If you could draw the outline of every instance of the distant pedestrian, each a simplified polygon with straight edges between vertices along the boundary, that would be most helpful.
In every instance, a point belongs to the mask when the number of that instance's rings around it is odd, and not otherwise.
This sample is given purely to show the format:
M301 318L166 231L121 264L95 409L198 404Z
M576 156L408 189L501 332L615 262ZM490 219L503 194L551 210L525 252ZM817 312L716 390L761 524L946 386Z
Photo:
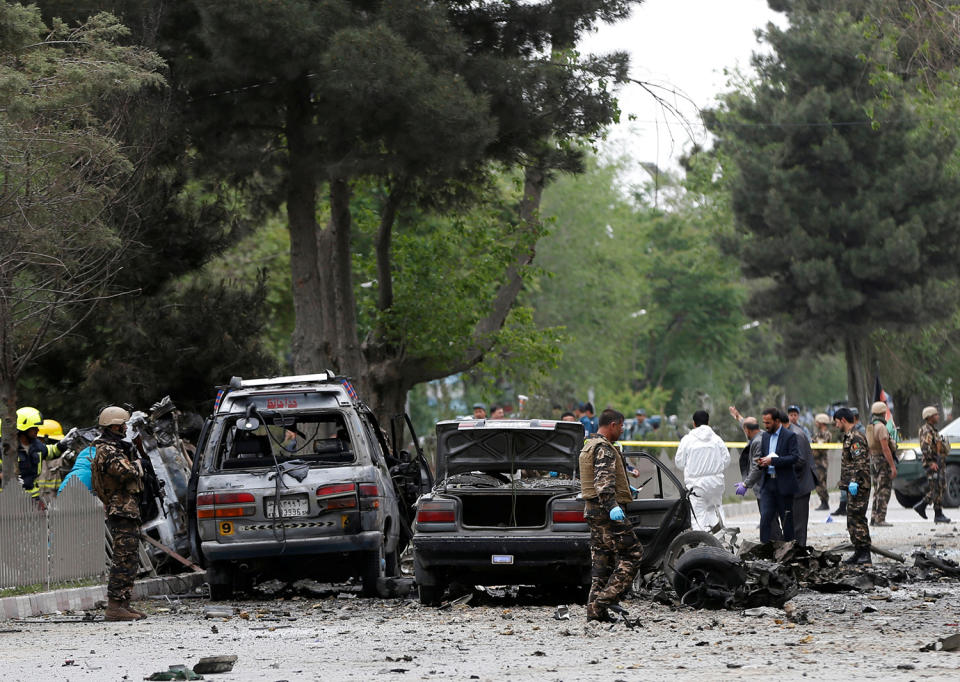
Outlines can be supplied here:
M950 519L943 514L942 507L942 502L945 486L945 458L949 451L949 447L936 428L940 418L939 412L936 407L928 406L923 409L922 414L923 422L919 431L919 439L921 447L922 461L928 483L928 487L924 498L913 507L922 518L927 519L926 508L929 504L934 507L935 516L934 523L949 523Z
M486 409L484 403L474 403L472 407L473 411L473 418L478 420L482 419L486 419L487 414Z
M631 588L643 556L643 548L626 516L625 507L633 500L622 456L614 446L622 434L624 418L622 414L607 408L600 416L598 434L586 441L579 455L582 495L585 502L585 517L589 526L592 567L591 574L592 578L587 607L587 620L609 620L609 612Z
M492 405L490 409L490 420L501 420L505 418L505 414L503 406L498 405Z
M811 435L807 428L799 423L800 409L799 405L790 405L788 408L787 413L790 425L799 428L803 432L809 442ZM795 429L791 428L795 433Z
M839 408L834 415L835 425L844 434L841 461L840 489L846 489L848 493L846 514L847 518L847 528L851 543L854 547L854 554L843 563L850 564L871 564L871 539L866 517L871 484L869 452L866 439L855 427L855 418L850 408Z
M871 421L866 433L871 463L871 472L873 492L873 504L870 525L878 527L888 527L892 525L886 519L887 508L892 490L892 483L897 475L897 470L890 445L890 438L886 419L887 405L882 401L876 401L871 407Z
M633 440L643 440L652 431L652 427L647 421L646 411L641 408L636 410L634 426L632 436Z
M816 466L817 480L816 492L820 500L820 504L816 511L829 511L829 497L827 481L829 450L825 449L815 449L813 453ZM829 429L830 417L824 413L819 413L815 417L816 430L812 438L812 443L819 444L824 444L832 442L832 436Z
M779 518L783 540L788 541L794 540L793 513L794 496L797 490L797 479L793 469L801 458L796 435L788 429L784 427L780 420L781 414L779 408L769 407L763 411L762 416L765 431L762 435L761 448L762 457L756 464L764 471L761 504L761 517L760 540L765 543L773 540L771 528L773 517Z
M703 410L697 410L692 417L694 429L680 440L675 459L676 466L682 470L684 475L684 485L693 491L690 500L693 516L691 524L692 529L708 531L718 525L723 526L722 499L724 488L724 471L730 461L730 453L724 442L709 426L709 414Z
M597 433L599 425L598 421L594 413L594 408L592 402L585 402L583 409L583 413L580 419L581 423L584 425L585 435L589 437Z
M568 411L562 413L561 417L561 421L578 421L573 413Z
M794 539L801 546L807 546L807 531L809 515L809 508L811 492L816 488L816 465L813 458L813 452L806 431L797 423L794 415L799 414L799 409L795 406L791 406L796 411L788 413L785 420L781 414L781 421L786 424L787 428L796 435L800 458L794 468L797 479L797 490L794 497L793 515L794 533Z

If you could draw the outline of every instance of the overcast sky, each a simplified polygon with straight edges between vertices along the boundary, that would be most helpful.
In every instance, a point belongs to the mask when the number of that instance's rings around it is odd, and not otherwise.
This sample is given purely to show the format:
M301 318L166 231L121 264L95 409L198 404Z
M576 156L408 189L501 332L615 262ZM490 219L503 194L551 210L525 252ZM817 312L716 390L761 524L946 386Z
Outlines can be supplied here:
M631 55L630 77L684 92L697 106L678 98L677 105L691 123L699 142L707 140L695 109L709 107L717 94L728 89L724 69L740 68L749 72L751 53L760 49L754 31L771 21L784 26L783 15L770 11L765 0L647 0L636 9L628 21L603 27L580 43L581 52L599 54L626 49ZM627 85L619 93L623 121L611 131L609 146L615 148L626 146L635 162L653 162L663 167L676 165L675 161L691 143L690 135L676 119L662 110L639 85ZM630 113L637 119L632 122L627 120Z

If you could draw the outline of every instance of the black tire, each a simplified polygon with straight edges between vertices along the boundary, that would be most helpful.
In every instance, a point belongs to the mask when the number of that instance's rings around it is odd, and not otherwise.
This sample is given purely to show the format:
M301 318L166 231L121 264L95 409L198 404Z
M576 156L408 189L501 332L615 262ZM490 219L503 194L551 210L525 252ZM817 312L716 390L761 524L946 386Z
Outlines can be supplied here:
M945 467L945 484L943 500L944 507L956 507L960 506L960 465L954 464L950 464Z
M733 589L745 583L746 575L741 558L721 548L708 546L691 549L683 554L676 563L673 584L675 590L682 600L694 588L703 584L724 589Z
M705 531L691 531L683 531L672 540L664 554L661 564L661 569L668 582L673 583L677 562L687 552L697 547L705 546L710 547L722 547L721 541L714 535Z
M384 574L388 577L396 577L400 575L398 555L396 551L386 554L385 559L385 565Z
M440 605L445 591L445 586L440 584L435 585L418 585L418 590L419 600L422 605L434 607Z
M905 508L912 508L923 499L923 495L911 495L894 489L894 494L899 504Z
M210 593L210 597L212 601L222 601L230 599L233 594L233 571L229 565L218 562L209 562L206 571L206 578Z
M362 592L362 596L367 597L379 597L378 581L385 576L385 570L386 562L382 545L378 550L364 552L361 559L362 563L361 572Z

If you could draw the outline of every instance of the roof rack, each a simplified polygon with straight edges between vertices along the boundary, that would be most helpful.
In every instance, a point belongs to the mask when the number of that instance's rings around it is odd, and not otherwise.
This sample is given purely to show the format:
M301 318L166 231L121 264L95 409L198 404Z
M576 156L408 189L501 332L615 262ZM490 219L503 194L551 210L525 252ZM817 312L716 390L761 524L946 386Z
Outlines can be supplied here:
M245 380L236 376L232 377L229 383L229 387L234 390L242 388L246 388L287 384L315 382L324 382L332 380L336 377L332 371L328 370L325 372L315 374L273 377L269 378Z

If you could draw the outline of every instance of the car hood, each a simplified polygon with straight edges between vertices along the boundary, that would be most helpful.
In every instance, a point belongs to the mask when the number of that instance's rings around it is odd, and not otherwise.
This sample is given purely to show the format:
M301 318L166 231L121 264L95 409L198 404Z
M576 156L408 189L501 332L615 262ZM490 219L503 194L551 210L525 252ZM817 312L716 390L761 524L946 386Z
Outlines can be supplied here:
M518 469L534 469L572 474L577 470L578 459L584 438L584 429L581 423L547 420L469 420L438 422L437 427L437 480L451 475L473 471L509 473Z

